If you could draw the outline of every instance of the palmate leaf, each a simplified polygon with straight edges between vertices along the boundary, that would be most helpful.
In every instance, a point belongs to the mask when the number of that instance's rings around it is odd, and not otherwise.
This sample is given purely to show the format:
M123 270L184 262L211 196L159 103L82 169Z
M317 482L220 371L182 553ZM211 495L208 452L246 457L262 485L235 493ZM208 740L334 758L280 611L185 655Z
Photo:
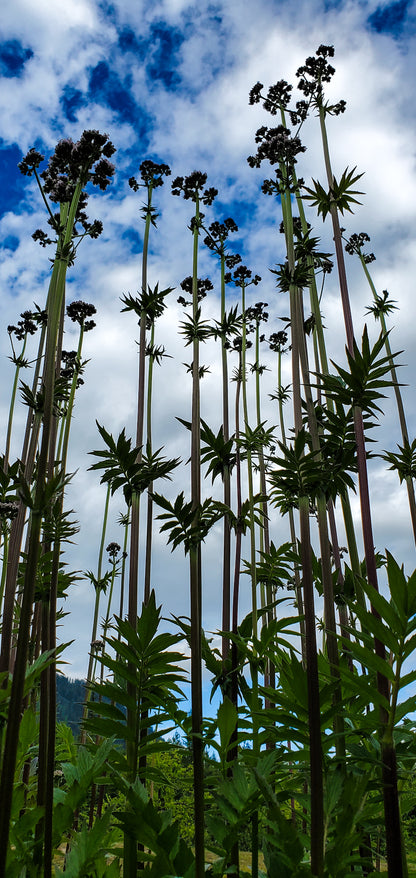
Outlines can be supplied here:
M113 495L118 488L122 487L126 503L130 505L133 494L141 494L158 478L170 479L171 473L180 463L179 458L169 460L160 455L161 447L153 453L148 445L145 454L140 455L140 448L132 447L131 439L126 437L124 427L117 440L100 425L96 422L99 431L108 449L88 452L101 459L88 469L104 471L101 477L101 483L109 483Z
M120 863L116 855L120 852L116 845L117 839L111 825L113 816L111 808L107 808L101 817L95 819L92 828L84 824L76 833L71 842L70 850L65 862L65 870L56 869L55 874L67 878L77 878L81 876L94 875L94 878L118 878L120 871ZM109 854L116 858L110 862Z
M190 315L186 315L186 319L180 323L180 334L185 338L185 346L191 345L194 340L197 340L201 343L206 342L212 334L212 328L207 320L201 320L201 309L198 307L195 318Z
M143 290L140 296L134 297L130 295L125 295L120 299L124 306L121 312L134 311L139 319L145 313L147 320L151 324L162 315L166 305L165 299L168 294L172 292L174 288L167 288L159 291L159 282L153 289L148 285L147 291Z
M191 850L180 837L179 829L170 812L162 811L156 808L143 785L138 779L131 785L120 772L113 771L113 777L120 791L126 796L129 806L129 810L115 812L122 829L145 849L137 853L143 863L142 874L150 875L154 878L165 878L175 876L183 878L195 878L195 858Z
M153 499L160 507L166 511L158 515L157 519L166 522L160 527L160 532L169 532L168 543L172 543L172 551L183 542L185 555L193 548L197 547L204 541L212 526L226 514L230 512L229 508L222 503L208 498L201 504L194 507L191 501L186 503L184 499L184 493L180 492L173 504L160 494L152 494Z
M361 204L355 196L364 193L353 188L354 184L363 176L363 173L355 174L356 166L350 172L347 167L338 183L334 176L332 185L328 191L318 182L313 179L313 188L303 187L308 194L303 197L310 201L312 205L317 208L318 212L324 220L334 206L343 214L345 210L353 213L351 204Z
M91 683L90 688L96 699L89 702L90 714L84 726L94 736L112 737L120 741L138 743L140 755L147 755L168 746L161 736L167 732L161 726L171 719L176 710L178 700L184 698L180 684L187 678L181 667L183 655L172 648L181 640L179 635L166 632L158 633L162 608L156 606L154 590L152 591L148 603L143 605L136 629L126 620L116 618L116 635L104 638L112 654L105 653L99 659L104 668L113 673L113 679ZM126 762L124 755L114 750L112 758L119 764ZM135 717L135 723L127 722L127 711ZM134 687L135 697L131 697L129 683Z
M248 498L242 502L241 507L240 514L236 515L230 510L224 507L229 518L230 525L236 533L240 531L244 535L250 526L250 519L252 514L255 525L262 526L267 516L263 507L268 498L266 495L259 493L253 496L252 501Z
M293 579L293 568L294 564L299 564L299 555L293 551L292 544L288 542L283 544L277 548L272 541L268 552L259 551L261 560L256 566L256 581L261 582L275 588L284 587Z
M281 457L271 457L271 470L268 477L272 487L271 494L272 502L281 509L282 513L287 512L289 508L297 507L301 497L308 497L310 502L314 502L319 495L334 499L339 495L344 495L348 488L354 488L354 480L347 470L352 466L351 461L350 446L346 445L343 456L341 445L338 456L328 457L328 454L323 455L320 449L314 450L310 448L311 443L309 434L303 427L297 435L292 445L288 446L280 442Z
M238 305L237 305L225 314L223 320L220 322L215 320L211 333L216 340L219 337L225 340L229 339L241 333L242 321L242 315L237 315Z
M397 471L401 482L407 478L416 479L416 438L411 444L405 438L403 446L398 445L399 453L385 452L380 456L390 465L389 469Z
M212 484L218 475L223 480L226 473L231 473L236 461L236 455L234 451L234 436L225 442L222 424L216 436L205 421L201 420L201 442L203 443L201 447L201 464L209 464L205 478L210 474L212 475Z
M319 378L326 396L350 408L358 407L373 417L382 410L376 401L385 398L385 394L380 391L394 385L393 381L387 377L391 371L391 358L387 356L380 356L385 344L385 334L381 334L371 349L366 324L362 336L362 347L360 352L355 340L353 354L346 350L349 369L345 369L333 363L339 377L320 375ZM397 357L400 352L396 352L392 357Z
M263 422L252 429L246 423L244 433L240 433L238 444L242 452L241 456L243 460L249 451L253 454L260 454L264 449L268 448L274 444L275 440L274 434L275 426L272 427L266 430L264 427L265 422Z
M350 629L353 639L345 643L352 659L369 670L369 675L361 679L361 690L367 686L369 703L380 704L386 709L390 717L389 724L392 729L405 715L405 710L398 702L400 690L416 680L416 672L411 671L402 674L403 663L413 652L416 642L416 570L408 579L391 554L387 552L387 571L390 593L390 601L379 593L363 578L362 586L374 611L370 611L359 605L354 605L354 612L361 624L361 631L355 628ZM392 695L390 704L378 693L374 674L380 674L390 681ZM384 659L375 652L375 639L389 650ZM346 677L344 683L347 690L349 686L358 691L357 682L352 674L350 682ZM414 710L414 700L411 696L406 709Z
M253 771L258 787L267 806L266 819L268 830L266 837L264 854L268 875L279 875L279 878L300 878L308 875L309 871L308 867L302 865L304 849L297 828L284 815L268 778L256 767Z

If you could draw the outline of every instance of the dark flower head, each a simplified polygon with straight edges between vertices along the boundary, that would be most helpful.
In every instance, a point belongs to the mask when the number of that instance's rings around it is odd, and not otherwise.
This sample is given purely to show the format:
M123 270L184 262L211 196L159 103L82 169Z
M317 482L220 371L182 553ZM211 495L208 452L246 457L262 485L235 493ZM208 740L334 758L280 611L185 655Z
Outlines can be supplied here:
M110 182L110 178L115 174L115 166L106 158L102 158L95 166L90 178L93 185L98 185L101 190L105 190Z
M279 332L273 333L269 338L269 345L271 350L275 352L281 353L283 352L288 340L288 334L284 329Z
M70 138L59 141L45 171L41 175L44 181L44 188L49 194L52 201L59 202L66 202L71 200L76 185L79 181L84 185L89 181L100 188L105 189L114 173L114 165L107 160L115 151L115 147L108 139L108 135L102 134L96 130L85 130L81 136L80 140L74 143Z
M96 308L91 304L86 303L82 301L75 301L67 306L66 312L68 317L74 322L76 322L82 325L88 317L92 317L96 312Z
M193 281L191 276L187 276L180 284L181 289L191 297L191 301L186 301L182 296L177 299L178 303L184 306L190 305L192 304L193 286ZM209 278L202 279L198 277L197 282L197 290L198 302L207 296L207 292L213 289L213 285Z
M290 99L292 90L292 86L288 84L285 80L281 80L268 88L267 97L264 98L261 93L264 86L259 82L252 88L249 94L249 104L254 104L262 101L264 109L275 116L279 110L284 109L288 106Z
M241 262L241 256L238 254L227 254L225 258L225 263L228 269L232 269L238 264Z
M87 226L88 235L94 239L98 238L101 234L103 230L103 225L101 221L95 220L93 223Z
M251 167L260 167L262 161L267 159L272 165L283 164L290 168L296 163L296 157L300 152L305 152L305 148L298 137L292 137L289 130L280 124L277 128L270 129L264 126L257 130L255 140L258 145L257 154L254 156L250 156L247 160Z
M213 187L203 190L207 179L207 174L199 171L194 171L186 177L177 177L172 183L172 194L178 196L182 194L185 199L196 201L199 199L203 204L210 205L218 193Z
M360 256L367 265L374 261L376 257L373 253L365 254L363 251L363 244L370 242L370 238L368 234L364 232L351 235L345 246L345 251L351 255L356 254Z
M334 57L334 46L329 46L321 45L318 49L315 56L311 56L307 58L305 64L298 69L296 75L300 77L298 84L298 88L304 93L305 97L313 96L317 102L321 102L323 95L323 89L322 84L330 81L336 70L329 64L327 59Z
M260 324L261 321L267 322L269 315L267 311L268 303L263 302L259 302L252 306L248 307L245 312L245 319L249 324L253 323L256 325Z
M266 98L263 103L264 109L271 113L272 115L276 115L278 110L287 108L291 97L292 90L292 86L288 84L286 80L280 80L274 85L270 86Z
M232 275L229 273L226 274L225 279L226 283L233 282L236 286L245 287L251 284L256 285L261 281L261 277L257 275L252 276L252 271L243 265L239 265L235 270Z
M119 544L115 542L111 542L106 548L106 550L109 554L110 558L114 561L120 551L121 548Z
M38 326L38 321L35 315L30 311L21 312L21 317L16 326L10 324L7 328L9 335L14 334L17 340L21 341L28 335L32 335L36 333Z
M258 81L252 88L249 93L249 105L253 105L260 102L261 98L261 92L263 88L263 83Z
M160 163L156 163L150 160L144 160L140 166L140 173L143 183L143 185L148 186L151 184L153 188L163 185L163 176L168 176L171 174L171 170L167 164Z
M37 229L32 235L32 239L38 242L42 247L46 247L48 245L53 243L52 239L41 229Z
M238 232L238 227L234 220L229 217L222 223L215 221L211 223L208 229L208 235L205 237L204 242L210 249L219 252L223 252L223 246L230 233Z
M68 351L62 350L61 357L62 364L59 376L67 381L72 381L75 374L79 375L82 370L82 368L76 351ZM78 380L82 385L83 381L79 378Z
M22 174L29 176L33 175L34 169L38 168L40 164L46 158L41 153L34 148L31 148L26 155L18 165L18 169L20 170Z

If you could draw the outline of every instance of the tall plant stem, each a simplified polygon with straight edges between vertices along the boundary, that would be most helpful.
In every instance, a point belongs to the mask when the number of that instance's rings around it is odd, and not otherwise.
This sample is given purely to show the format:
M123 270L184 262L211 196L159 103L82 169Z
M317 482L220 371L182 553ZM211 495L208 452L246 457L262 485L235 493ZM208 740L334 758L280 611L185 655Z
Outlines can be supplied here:
M256 551L256 540L254 514L254 500L252 454L251 449L247 444L247 464L249 507L250 541L250 563L252 610L253 652L255 649L254 644L258 634L257 609ZM241 369L243 409L245 428L249 427L248 412L247 388L246 349L246 320L245 285L243 281L241 285L243 322L242 335L242 365ZM252 697L254 706L253 721L252 744L254 758L259 754L258 717L258 669L256 664L252 671ZM252 874L254 878L258 878L258 845L259 841L258 832L258 813L254 812L252 818Z
M147 496L146 548L145 555L144 603L147 604L150 597L151 583L151 567L152 545L153 523L153 501L152 497L153 487L153 482L149 486ZM150 457L152 450L152 398L154 358L151 352L149 356L147 391L146 442L147 453ZM153 350L155 330L154 323L152 321L150 341L150 351Z
M230 631L231 621L231 566L230 562L231 548L231 529L229 517L226 513L223 520L223 594L222 617L222 632ZM225 334L221 339L222 390L222 406L223 434L225 443L229 442L229 410L228 387L228 366L226 340ZM223 488L223 500L228 509L231 505L231 479L230 470L227 466L224 471ZM225 317L225 256L223 247L221 254L221 323ZM227 657L230 646L227 636L223 632L222 641L222 656L224 662Z
M134 495L132 499L130 551L129 574L129 599L128 616L130 624L135 628L137 624L138 594L138 568L140 496ZM142 309L140 320L139 351L138 387L137 406L136 445L138 452L138 463L141 459L142 453L144 426L146 353L146 312ZM141 289L145 293L147 289L147 276L148 250L151 219L152 193L153 189L150 183L147 189L148 199L143 243Z
M6 441L3 463L4 472L6 473L8 468L10 450L10 446L14 412L17 389L20 370L19 360L23 359L27 343L27 334L25 334L22 349L19 355L16 366L11 396L7 428Z
M129 568L128 611L128 620L135 631L137 624L138 600L138 579L140 520L140 495L133 492L131 506L130 547ZM136 446L138 450L137 462L141 462L142 454L144 423L145 395L146 347L146 312L142 309L140 320L137 409ZM152 183L147 186L148 199L143 242L141 288L144 294L147 289L147 271L149 236L151 223ZM125 878L136 878L137 868L137 855L136 842L128 834L124 832L124 870ZM137 774L138 762L138 744L135 739L127 742L127 758L130 782L134 782ZM129 708L127 712L127 722L131 727L135 727L138 721L136 709ZM130 681L127 685L130 699L136 703L136 687Z
M313 261L311 258L311 268L309 289L311 309L315 321L314 334L317 344L321 370L324 375L329 375L329 368L322 317L315 275L313 268ZM365 606L365 598L364 593L359 583L361 572L356 539L351 510L349 495L343 493L341 500L351 565L352 570L355 576L355 583L357 598L361 604ZM296 198L303 235L308 234L308 230L303 201L298 187L296 193ZM325 402L330 411L334 411L334 404L332 399L328 397ZM286 124L284 112L282 116L283 124ZM295 171L293 173L294 180L297 184ZM333 527L333 540L335 531Z
M193 771L195 831L195 870L196 878L202 878L205 872L204 817L204 790L202 720L202 659L201 636L202 615L201 600L202 596L201 579L201 546L190 549L190 594L191 616L191 675ZM200 466L200 413L199 340L194 336L193 343L192 385L191 450L191 499L193 507L197 511L201 501ZM198 245L200 218L199 195L197 190L195 196L195 211L193 231L193 266L192 283L193 319L196 324L198 317Z
M342 761L345 757L345 743L343 735L344 727L342 712L342 694L339 673L339 660L332 575L326 499L323 493L319 492L316 499L319 537L321 553L321 568L324 605L324 617L327 651L332 677L338 682L334 692L334 703L338 707L334 719L334 730L336 734L336 754ZM320 456L320 441L315 410L312 397L305 334L303 330L303 304L300 295L296 297L295 312L297 323L296 330L299 341L299 352L308 417L308 423L313 450Z
M125 577L126 563L127 551L127 547L129 532L129 528L130 522L128 513L126 519L124 526L123 556L122 557L121 581L120 590L119 616L122 620L124 611L124 599ZM118 637L121 638L121 633L118 631Z
M306 670L308 686L308 702L310 761L311 831L311 873L319 878L323 875L324 841L323 780L323 766L320 721L320 702L314 603L309 514L309 497L299 497L299 515L303 594L305 622L305 642ZM292 334L293 401L294 407L295 432L302 428L302 419L300 389L299 358L297 332ZM294 299L299 293L297 289L293 289L290 294L291 302L291 323L296 326L295 310L296 306Z
M301 645L302 661L304 667L306 667L305 638L305 628L302 589L298 566L294 566L294 578L297 608L300 618ZM278 365L277 369L278 391L279 422L282 445L287 446L286 430L285 425L283 401L282 394L283 390L282 379L282 351L279 347L278 354ZM295 521L293 509L291 506L288 511L290 535L293 551L297 552L297 542Z
M384 743L384 730L388 721L387 709L380 707L382 774L388 872L389 878L403 878L403 870L402 837L397 782L396 759L394 745ZM373 588L378 591L378 585L370 503L362 411L355 406L354 415L354 425L357 448L358 476L367 578ZM354 337L341 234L336 203L331 206L331 214L336 252L341 296L346 332L348 352L353 356L354 350ZM325 120L325 111L322 101L318 106L325 164L329 188L333 187L333 179ZM379 672L377 678L378 692L389 701L389 687L387 678ZM375 638L375 653L384 660L385 656L385 645ZM376 610L371 606L373 614L378 615Z
M256 569L256 543L253 496L254 498L252 455L251 448L247 445L247 470L249 499L250 545L251 588L252 606L252 619L253 637L257 639L257 592ZM243 281L241 288L243 322L242 331L242 390L243 412L245 428L249 427L247 390L246 346L246 325L245 312L246 308L245 299L245 285Z
M44 512L44 498L48 468L50 439L53 425L53 407L57 342L64 297L67 260L57 255L53 268L49 296L48 320L44 369L45 390L42 438L38 463L34 505L29 526L29 548L23 590L15 664L11 693L8 722L0 786L0 875L4 873L7 851L15 766L16 762L27 655L38 559L42 519ZM70 206L61 206L61 221L65 221L65 232L60 252L65 252L72 240L74 222L82 187L80 181L76 186Z
M319 878L323 875L324 851L323 767L320 718L320 704L313 583L309 512L309 497L299 497L299 513L303 594L304 603L306 671L307 678L310 757L311 831L311 870L313 875ZM289 293L290 297L290 316L292 331L292 372L293 404L295 435L302 429L302 412L300 370L301 357L304 359L301 347L304 342L303 322L301 321L302 309L300 303L301 291L295 286L291 284ZM295 260L293 241L293 224L290 193L288 189L282 194L282 207L289 269L294 272Z
M17 517L13 520L10 533L10 539L6 575L4 599L0 658L0 672L9 670L13 621L14 617L14 605L21 546L22 542L26 515L26 509L22 501L19 505ZM25 478L28 484L31 482L38 443L38 437L42 415L38 413L33 414L33 410L29 409L26 421L26 425L21 457ZM32 393L35 394L38 389L38 383L43 356L46 336L46 326L42 326L32 384ZM46 306L47 311L49 300L50 290L49 288Z
M235 401L235 426L236 448L236 490L237 512L237 521L241 519L242 500L241 477L241 460L239 443L240 431L239 415L240 407L241 383L242 366L240 352L239 357L239 366L237 372L237 377ZM241 556L241 538L242 536L241 527L237 526L236 535L235 561L234 570L233 596L232 607L232 631L236 635L238 627L238 611ZM232 679L236 683L232 688L233 695L232 700L237 707L237 682L236 678L237 672L234 660L232 663ZM233 645L233 656L236 656L236 647Z
M97 638L99 607L101 591L100 582L102 575L102 564L108 517L109 505L111 493L111 486L109 483L107 488L102 527L97 570L97 584L95 587L95 594L94 611L88 665L86 680L86 690L82 722L84 723L88 714L88 705L91 695L91 691L89 685L93 679L93 671L96 660L96 654L92 646ZM86 737L86 733L82 729L81 736L81 743L85 745Z
M385 317L381 310L376 316L380 319L380 322L385 339L385 346L390 365L390 371L393 384L402 438L404 444L409 443L409 437L403 401L390 343ZM416 545L416 503L413 480L411 476L405 476L414 541ZM361 251L359 254L360 260L376 304L378 300L377 292L363 255Z

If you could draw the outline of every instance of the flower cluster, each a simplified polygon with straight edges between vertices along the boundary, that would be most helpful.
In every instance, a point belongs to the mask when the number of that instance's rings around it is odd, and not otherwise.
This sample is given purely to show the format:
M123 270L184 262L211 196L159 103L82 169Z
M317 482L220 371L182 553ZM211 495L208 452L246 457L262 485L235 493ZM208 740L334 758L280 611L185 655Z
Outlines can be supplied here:
M38 176L37 169L45 157L32 147L18 166L21 172L30 177L34 172L44 198L47 194L52 203L67 204L71 202L78 184L84 187L89 183L105 191L116 169L109 159L115 153L115 148L108 138L108 134L102 134L96 130L86 130L75 144L69 137L58 142L45 170ZM90 222L86 212L88 196L84 190L79 195L73 230L73 238L87 235L93 238L98 238L102 231L102 223L97 220ZM53 238L41 229L37 229L31 237L43 247L58 242L63 236L65 229L61 222L60 212L53 213L48 206L49 212L48 223L55 233ZM60 241L57 257L66 259L69 265L73 263L77 247L67 244L64 252ZM77 231L76 223L81 224L83 231L79 236Z
M225 243L230 233L234 233L238 231L238 226L232 218L226 218L223 223L215 221L209 225L208 233L204 239L204 244L212 251L223 257L227 267L231 269L242 260L238 254L229 254L225 252Z
M298 88L318 106L322 106L327 114L334 115L338 115L344 112L346 107L346 102L342 100L333 105L323 105L323 83L330 82L335 72L335 68L326 60L334 56L334 46L321 45L316 52L315 56L311 56L307 58L305 64L299 68L296 75L300 77L298 84Z
M9 325L7 328L9 335L15 335L17 340L22 341L26 335L34 335L40 323L46 324L46 311L39 309L35 312L27 311L22 312L20 316L21 318L17 323L17 325Z
M41 174L44 189L49 195L51 201L59 203L71 201L76 184L80 181L83 187L89 182L103 190L106 189L115 171L115 166L108 160L115 153L115 147L108 138L108 134L102 134L95 129L84 131L79 141L74 143L70 138L59 141L45 171Z
M75 374L78 375L76 385L77 389L84 384L84 380L80 376L83 370L82 364L80 362L76 351L67 351L63 350L61 354L62 366L60 372L60 377L66 381L71 382Z
M181 289L191 297L188 301L182 296L179 296L177 301L184 307L191 306L193 303L192 297L193 293L193 281L192 276L188 276L180 284ZM213 283L207 278L203 279L197 278L197 297L199 302L207 296L207 292L213 289Z
M275 84L269 87L266 98L262 94L263 84L259 82L252 88L249 94L249 105L262 102L264 109L272 115L276 115L279 112L287 110L289 114L292 125L296 125L302 122L306 119L309 107L309 103L303 100L297 102L294 110L288 107L291 98L292 86L284 80L280 80Z
M329 64L327 59L334 57L334 46L329 46L321 45L316 52L316 56L311 56L307 58L305 64L298 69L296 75L301 78L298 83L298 88L307 96L321 94L323 82L330 82L336 70Z
M131 189L136 192L142 186L155 188L163 185L163 176L169 176L171 173L169 166L163 163L156 163L151 160L144 160L140 166L140 174L142 182L140 184L133 175L128 182Z
M351 255L358 254L364 261L367 265L368 264L376 260L374 253L365 254L362 250L364 243L370 242L370 236L364 232L351 235L346 244L345 247L346 252Z
M66 311L67 315L72 321L77 323L84 328L84 331L91 331L96 325L93 320L87 320L86 318L92 317L96 312L96 308L91 304L86 303L82 301L75 301L68 305Z
M256 131L255 142L259 144L256 155L248 157L247 161L251 167L260 167L262 161L267 160L273 165L282 164L290 169L296 162L296 156L306 150L298 137L292 137L289 129L280 124L278 127L269 129L265 125Z
M251 284L256 286L261 281L261 277L257 275L252 276L252 271L243 265L239 265L231 275L231 272L226 273L225 278L225 283L234 283L235 286L246 287Z
M283 353L285 349L288 339L288 333L284 330L279 331L271 334L269 338L269 346L272 351L279 353Z
M106 550L108 553L111 560L115 561L116 558L121 548L119 544L115 542L111 542L106 548Z
M18 165L18 168L24 176L31 176L34 172L44 160L45 156L38 151L34 148L31 148L26 155Z
M264 98L261 93L264 86L259 82L252 88L249 94L249 104L259 103L262 99L264 109L274 115L281 109L287 108L291 97L292 90L292 86L284 80L281 80L268 88L267 97Z
M205 189L204 188L208 175L199 171L195 171L185 177L176 177L172 184L172 194L178 196L182 195L187 200L199 201L208 206L212 204L219 191L212 187Z
M255 331L256 326L260 324L260 322L267 322L269 315L267 309L269 304L265 302L259 302L254 305L247 308L244 315L247 327L247 331L251 332ZM262 336L260 340L264 340L264 336Z

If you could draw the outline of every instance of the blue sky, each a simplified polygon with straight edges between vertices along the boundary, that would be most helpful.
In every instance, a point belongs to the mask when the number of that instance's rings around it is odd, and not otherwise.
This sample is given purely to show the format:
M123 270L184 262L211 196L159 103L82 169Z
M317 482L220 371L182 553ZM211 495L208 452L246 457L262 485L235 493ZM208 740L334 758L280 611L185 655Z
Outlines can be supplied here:
M377 257L373 273L379 291L387 287L399 302L393 348L406 348L404 380L407 405L414 434L416 410L412 378L415 346L414 311L416 175L414 157L416 118L414 98L416 2L377 3L372 0L282 0L222 0L195 4L182 0L128 0L113 3L78 0L64 6L52 0L17 0L3 12L0 34L0 277L3 330L0 339L0 416L5 426L12 377L6 325L17 321L20 312L44 301L49 273L48 253L31 240L32 231L45 224L42 203L32 181L20 175L15 165L31 145L49 154L60 137L78 138L84 128L106 130L116 146L116 179L106 193L91 197L90 212L105 223L101 240L85 243L69 279L68 298L90 300L97 308L97 327L86 340L85 356L90 359L74 417L71 468L78 471L68 501L75 508L82 527L77 546L70 553L71 566L85 570L95 567L103 498L96 476L88 472L88 451L100 446L94 418L112 432L134 433L137 353L135 319L120 312L120 295L137 291L140 282L141 200L127 185L145 157L169 163L173 177L201 169L220 193L207 220L233 216L241 227L231 244L264 280L251 299L269 301L270 332L282 327L278 320L288 305L277 298L270 269L283 258L277 206L259 192L264 172L250 170L245 159L254 151L254 133L261 124L273 124L260 107L248 107L248 91L258 79L268 85L282 78L295 83L295 69L323 42L336 45L335 74L329 97L348 101L346 115L330 122L330 135L335 174L340 174L347 165L365 172L363 205L355 217L347 216L348 232L367 230ZM156 378L155 441L171 456L188 457L187 440L174 418L189 417L189 383L182 365L189 358L176 329L182 317L176 291L157 332L172 358ZM175 287L191 272L190 205L171 196L169 182L157 192L158 228L151 238L150 282ZM393 475L374 465L372 483L377 545L393 549L413 570L414 554L403 496ZM188 612L187 570L179 551L171 557L162 537L156 537L155 581L165 612ZM70 594L62 637L78 641L68 650L69 672L80 677L86 671L81 656L88 646L93 596L84 582ZM205 549L204 621L208 629L218 628L218 577L215 566L220 544L219 530ZM323 304L331 355L340 360L345 344L335 272L328 281ZM202 385L204 418L218 430L220 422L217 399L219 369L214 348L204 355L212 370ZM324 179L317 126L311 119L304 131L303 177ZM357 335L361 334L369 295L356 265L349 264L352 302ZM214 259L202 249L199 274L211 277L215 290L206 303L207 319L218 314L218 275ZM397 442L393 408L387 404L385 425L379 432L381 447ZM276 384L275 363L265 350L265 400ZM108 538L122 542L116 523L121 501L115 498ZM189 477L184 464L169 491L188 490ZM330 229L311 218L326 250L332 250ZM18 455L24 413L17 414L13 451ZM273 540L287 540L287 523L275 520ZM265 415L275 424L276 414L265 401ZM76 343L68 330L67 348Z

